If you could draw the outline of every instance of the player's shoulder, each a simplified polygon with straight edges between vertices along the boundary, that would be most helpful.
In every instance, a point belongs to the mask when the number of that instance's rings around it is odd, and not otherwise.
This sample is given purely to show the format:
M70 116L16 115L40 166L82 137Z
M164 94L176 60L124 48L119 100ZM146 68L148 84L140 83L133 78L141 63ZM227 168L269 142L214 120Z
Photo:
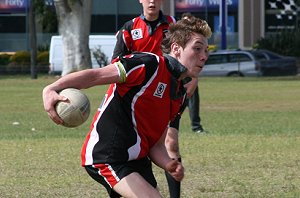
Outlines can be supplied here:
M127 59L127 61L134 62L137 64L152 65L158 65L161 59L161 57L153 53L147 52L135 52L129 55L124 56L123 58Z
M131 30L134 24L138 19L139 21L139 17L136 17L124 23L123 28L127 30Z
M155 62L159 62L160 57L157 55L153 53L149 52L135 52L131 54L135 57L135 58L145 60L143 61Z
M165 17L167 21L169 24L174 23L176 23L176 21L175 17L174 17L170 15L165 15Z

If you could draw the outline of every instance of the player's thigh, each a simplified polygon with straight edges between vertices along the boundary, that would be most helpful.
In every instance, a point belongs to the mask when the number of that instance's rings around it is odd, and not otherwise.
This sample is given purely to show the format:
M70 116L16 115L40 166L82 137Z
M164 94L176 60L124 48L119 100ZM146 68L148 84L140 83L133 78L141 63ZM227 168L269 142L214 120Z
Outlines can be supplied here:
M152 186L139 174L135 172L133 172L120 180L113 188L114 192L115 191L124 197L133 198L141 198L139 197L148 198L163 198L160 194L157 189Z

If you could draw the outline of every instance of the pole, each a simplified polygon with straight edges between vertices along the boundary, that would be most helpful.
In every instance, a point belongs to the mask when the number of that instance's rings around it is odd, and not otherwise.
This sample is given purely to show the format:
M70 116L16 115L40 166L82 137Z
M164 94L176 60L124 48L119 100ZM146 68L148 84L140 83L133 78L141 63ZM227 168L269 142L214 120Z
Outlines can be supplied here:
M208 23L208 0L206 0L205 3L205 19Z
M29 41L30 37L29 30L29 12L30 0L29 0L26 2L25 11L25 27L26 25L25 29L26 33L25 34L26 50L28 51L30 50Z
M118 25L119 11L119 4L118 6L119 2L120 1L116 0L115 16L115 32L118 32L119 28L118 26L119 24Z
M31 79L37 79L37 41L36 33L35 8L35 2L32 0L29 3L29 27L30 43L31 65L30 69L31 75Z
M226 0L221 0L220 5L219 12L220 10L221 32L221 49L226 49L227 47L226 28L227 30L227 7Z

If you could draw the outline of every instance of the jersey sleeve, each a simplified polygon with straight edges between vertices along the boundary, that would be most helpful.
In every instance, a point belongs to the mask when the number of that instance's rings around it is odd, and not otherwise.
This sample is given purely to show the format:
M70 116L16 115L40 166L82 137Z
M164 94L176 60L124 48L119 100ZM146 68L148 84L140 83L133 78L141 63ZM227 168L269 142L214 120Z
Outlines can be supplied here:
M159 64L159 59L157 55L145 53L134 53L132 54L123 56L118 58L118 60L114 63L118 68L121 79L120 83L124 83L124 82L132 84L138 84L142 82L140 81L148 80L150 76L152 76ZM134 82L137 80L138 78L138 82Z
M127 21L129 22L125 23L123 27L117 32L116 37L117 39L115 47L113 53L112 60L116 59L119 56L123 56L131 53L132 51L131 52L132 39L130 31L131 31L133 23L133 21Z

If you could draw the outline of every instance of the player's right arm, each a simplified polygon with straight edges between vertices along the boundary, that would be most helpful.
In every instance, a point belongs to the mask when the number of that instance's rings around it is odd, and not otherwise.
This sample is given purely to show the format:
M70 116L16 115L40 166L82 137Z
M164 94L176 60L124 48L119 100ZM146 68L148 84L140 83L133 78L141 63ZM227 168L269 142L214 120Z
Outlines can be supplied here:
M43 102L45 111L46 111L51 119L57 124L62 124L63 122L57 114L55 110L55 104L59 101L64 101L68 100L64 97L59 95L58 92L66 88L86 89L87 88L98 85L108 84L122 82L126 76L126 72L122 66L122 65L118 66L117 64L111 64L102 68L82 70L82 71L72 73L62 77L53 83L47 86L43 90Z

